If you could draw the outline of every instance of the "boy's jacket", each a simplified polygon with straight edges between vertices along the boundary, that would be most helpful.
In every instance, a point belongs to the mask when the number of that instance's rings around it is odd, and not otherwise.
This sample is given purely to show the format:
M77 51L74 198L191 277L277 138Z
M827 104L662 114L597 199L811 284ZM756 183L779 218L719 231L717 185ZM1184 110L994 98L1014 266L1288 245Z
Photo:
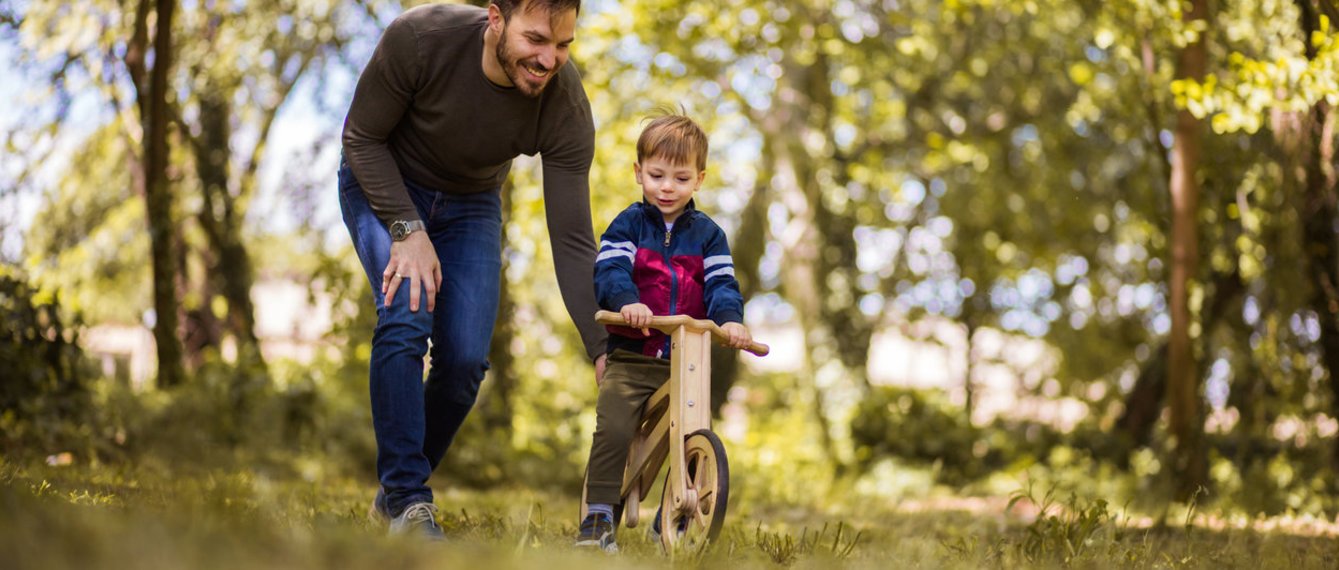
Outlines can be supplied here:
M632 204L615 218L602 236L595 267L595 287L597 300L602 309L618 312L624 305L639 302L647 305L656 316L684 314L697 319L708 318L717 323L742 322L743 302L725 234L708 216L696 210L695 203L691 200L667 233L662 213L647 201ZM649 356L669 358L669 344L666 335L652 329L648 338L640 330L621 326L609 326L608 352L623 349Z

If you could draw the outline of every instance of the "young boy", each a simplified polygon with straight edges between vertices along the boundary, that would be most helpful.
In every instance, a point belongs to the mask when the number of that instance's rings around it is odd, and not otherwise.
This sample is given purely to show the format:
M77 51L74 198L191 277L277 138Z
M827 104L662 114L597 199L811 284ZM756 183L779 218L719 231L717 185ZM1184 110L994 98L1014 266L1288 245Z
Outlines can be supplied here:
M590 546L616 553L614 510L620 499L620 489L630 442L635 432L643 403L670 377L668 336L645 327L653 315L685 314L695 318L711 318L729 335L732 348L745 348L752 338L742 321L743 303L724 232L706 215L696 210L692 198L704 179L708 144L704 131L686 115L667 113L652 120L639 136L634 172L644 198L621 212L603 234L595 268L596 298L602 309L620 312L630 327L609 327L608 360L597 403L597 423L588 465L587 496L588 514L580 525L576 546Z

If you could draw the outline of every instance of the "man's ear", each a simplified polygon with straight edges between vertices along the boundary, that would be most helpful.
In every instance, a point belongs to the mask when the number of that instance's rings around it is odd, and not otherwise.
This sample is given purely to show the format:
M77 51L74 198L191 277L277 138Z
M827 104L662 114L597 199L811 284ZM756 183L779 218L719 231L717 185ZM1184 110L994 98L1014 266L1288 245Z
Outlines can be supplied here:
M494 33L501 33L505 23L505 21L499 7L496 4L490 3L488 9L489 29Z

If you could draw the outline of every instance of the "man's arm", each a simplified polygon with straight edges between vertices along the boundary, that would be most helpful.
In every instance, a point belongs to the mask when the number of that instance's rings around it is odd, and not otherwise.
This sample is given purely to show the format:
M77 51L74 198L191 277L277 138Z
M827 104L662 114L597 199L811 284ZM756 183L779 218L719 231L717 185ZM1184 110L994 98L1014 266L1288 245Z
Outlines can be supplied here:
M386 225L395 220L416 221L419 216L409 196L398 167L391 153L388 140L393 130L403 117L412 100L422 73L417 53L417 38L412 25L403 18L397 18L386 30L358 81L342 133L344 156L379 219Z
M558 73L566 88L556 93L543 120L540 151L542 159L545 208L558 285L567 309L580 334L589 357L594 361L605 353L607 334L603 327L594 322L593 316L598 308L594 293L593 270L596 251L591 219L589 173L594 154L594 120L574 63L570 61Z
M588 175L575 176L553 172L546 161L544 172L544 188L546 216L559 289L567 309L582 338L588 356L593 360L605 352L607 333L593 318L598 308L593 277L596 254L590 211Z
M416 32L404 17L395 19L387 29L359 79L344 127L342 138L344 156L375 213L385 226L396 220L419 221L420 217L409 195L388 143L390 135L409 107L423 73L418 56ZM411 310L417 311L424 299L428 311L434 311L436 292L441 282L440 262L425 231L415 231L405 241L392 242L390 260L382 274L382 292L388 307L402 285L409 290Z

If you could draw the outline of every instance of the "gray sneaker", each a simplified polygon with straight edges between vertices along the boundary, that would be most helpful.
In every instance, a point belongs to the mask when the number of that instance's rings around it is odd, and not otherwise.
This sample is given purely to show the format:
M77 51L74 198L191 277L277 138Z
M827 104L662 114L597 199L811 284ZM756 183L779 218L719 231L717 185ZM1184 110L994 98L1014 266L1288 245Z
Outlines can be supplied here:
M435 514L438 510L433 504L425 502L417 502L411 504L398 516L391 520L389 529L391 534L406 534L417 533L431 540L445 540L445 535L435 519Z

